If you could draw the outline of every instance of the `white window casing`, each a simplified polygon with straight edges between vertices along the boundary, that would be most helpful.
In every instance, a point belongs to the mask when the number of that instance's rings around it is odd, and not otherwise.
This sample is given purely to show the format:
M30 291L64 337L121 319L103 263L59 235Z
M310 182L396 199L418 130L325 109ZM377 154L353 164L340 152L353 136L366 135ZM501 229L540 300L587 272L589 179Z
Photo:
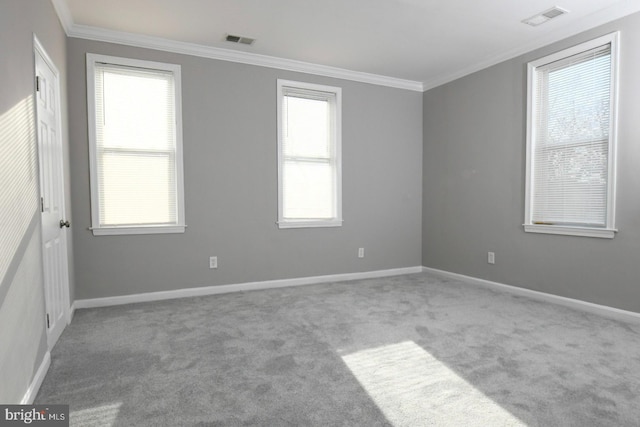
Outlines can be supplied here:
M181 69L179 65L92 54L87 54L87 84L91 195L92 230L94 235L181 233L185 230L182 141L181 92Z
M277 83L278 181L278 228L336 227L342 225L341 176L341 88L279 79Z
M615 234L616 152L619 35L617 31L528 63L526 184L524 228L526 232L607 238L613 238Z

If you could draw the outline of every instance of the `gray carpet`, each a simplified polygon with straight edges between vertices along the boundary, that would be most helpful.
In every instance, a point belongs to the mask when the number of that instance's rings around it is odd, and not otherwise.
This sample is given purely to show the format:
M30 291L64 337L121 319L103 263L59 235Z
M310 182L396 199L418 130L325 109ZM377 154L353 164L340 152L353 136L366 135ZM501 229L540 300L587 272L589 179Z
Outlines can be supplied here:
M77 311L73 321L54 348L51 366L35 402L70 404L72 425L83 426L243 426L640 426L640 327L431 275L419 274L397 277L248 292Z

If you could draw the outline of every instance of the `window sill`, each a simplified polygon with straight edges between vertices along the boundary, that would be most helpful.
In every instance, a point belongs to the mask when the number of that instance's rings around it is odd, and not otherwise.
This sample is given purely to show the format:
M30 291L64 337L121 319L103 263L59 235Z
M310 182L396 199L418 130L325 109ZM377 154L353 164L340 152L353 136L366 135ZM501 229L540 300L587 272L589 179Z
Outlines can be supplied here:
M343 220L341 219L334 219L330 220L282 220L277 222L279 229L294 228L311 228L334 227L338 227L342 226Z
M90 228L94 236L109 235L132 235L155 234L184 233L186 228L185 224L176 226L149 226L127 227L110 227Z
M527 232L575 236L602 238L612 239L617 231L616 229L612 229L564 226L551 225L531 224L524 224L524 231Z

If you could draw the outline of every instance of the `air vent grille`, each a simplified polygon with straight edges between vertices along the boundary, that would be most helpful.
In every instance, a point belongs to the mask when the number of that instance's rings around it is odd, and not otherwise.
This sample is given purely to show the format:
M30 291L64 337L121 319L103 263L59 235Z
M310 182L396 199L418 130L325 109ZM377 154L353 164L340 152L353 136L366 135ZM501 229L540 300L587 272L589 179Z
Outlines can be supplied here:
M549 19L552 19L566 13L564 10L558 8L554 8L547 11L545 12L541 15Z
M254 38L247 37L228 34L225 37L225 41L231 42L234 43L238 43L247 45L251 45L255 42Z
M550 20L556 18L560 16L568 13L568 11L564 9L557 6L554 7L531 17L524 20L522 22L528 25L533 26L537 26L549 21Z

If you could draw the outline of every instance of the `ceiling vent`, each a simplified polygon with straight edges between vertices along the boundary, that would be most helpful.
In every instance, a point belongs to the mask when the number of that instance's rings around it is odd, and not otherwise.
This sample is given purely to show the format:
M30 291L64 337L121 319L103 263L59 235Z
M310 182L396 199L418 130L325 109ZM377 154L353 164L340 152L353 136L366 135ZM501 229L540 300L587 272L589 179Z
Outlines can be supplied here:
M227 34L225 38L225 42L226 41L234 43L238 43L247 45L251 45L256 41L254 40L256 39L247 37L228 34Z
M568 11L559 7L555 6L554 7L536 15L522 21L524 23L531 26L537 26L542 24L552 19L556 18L560 16L568 13Z

